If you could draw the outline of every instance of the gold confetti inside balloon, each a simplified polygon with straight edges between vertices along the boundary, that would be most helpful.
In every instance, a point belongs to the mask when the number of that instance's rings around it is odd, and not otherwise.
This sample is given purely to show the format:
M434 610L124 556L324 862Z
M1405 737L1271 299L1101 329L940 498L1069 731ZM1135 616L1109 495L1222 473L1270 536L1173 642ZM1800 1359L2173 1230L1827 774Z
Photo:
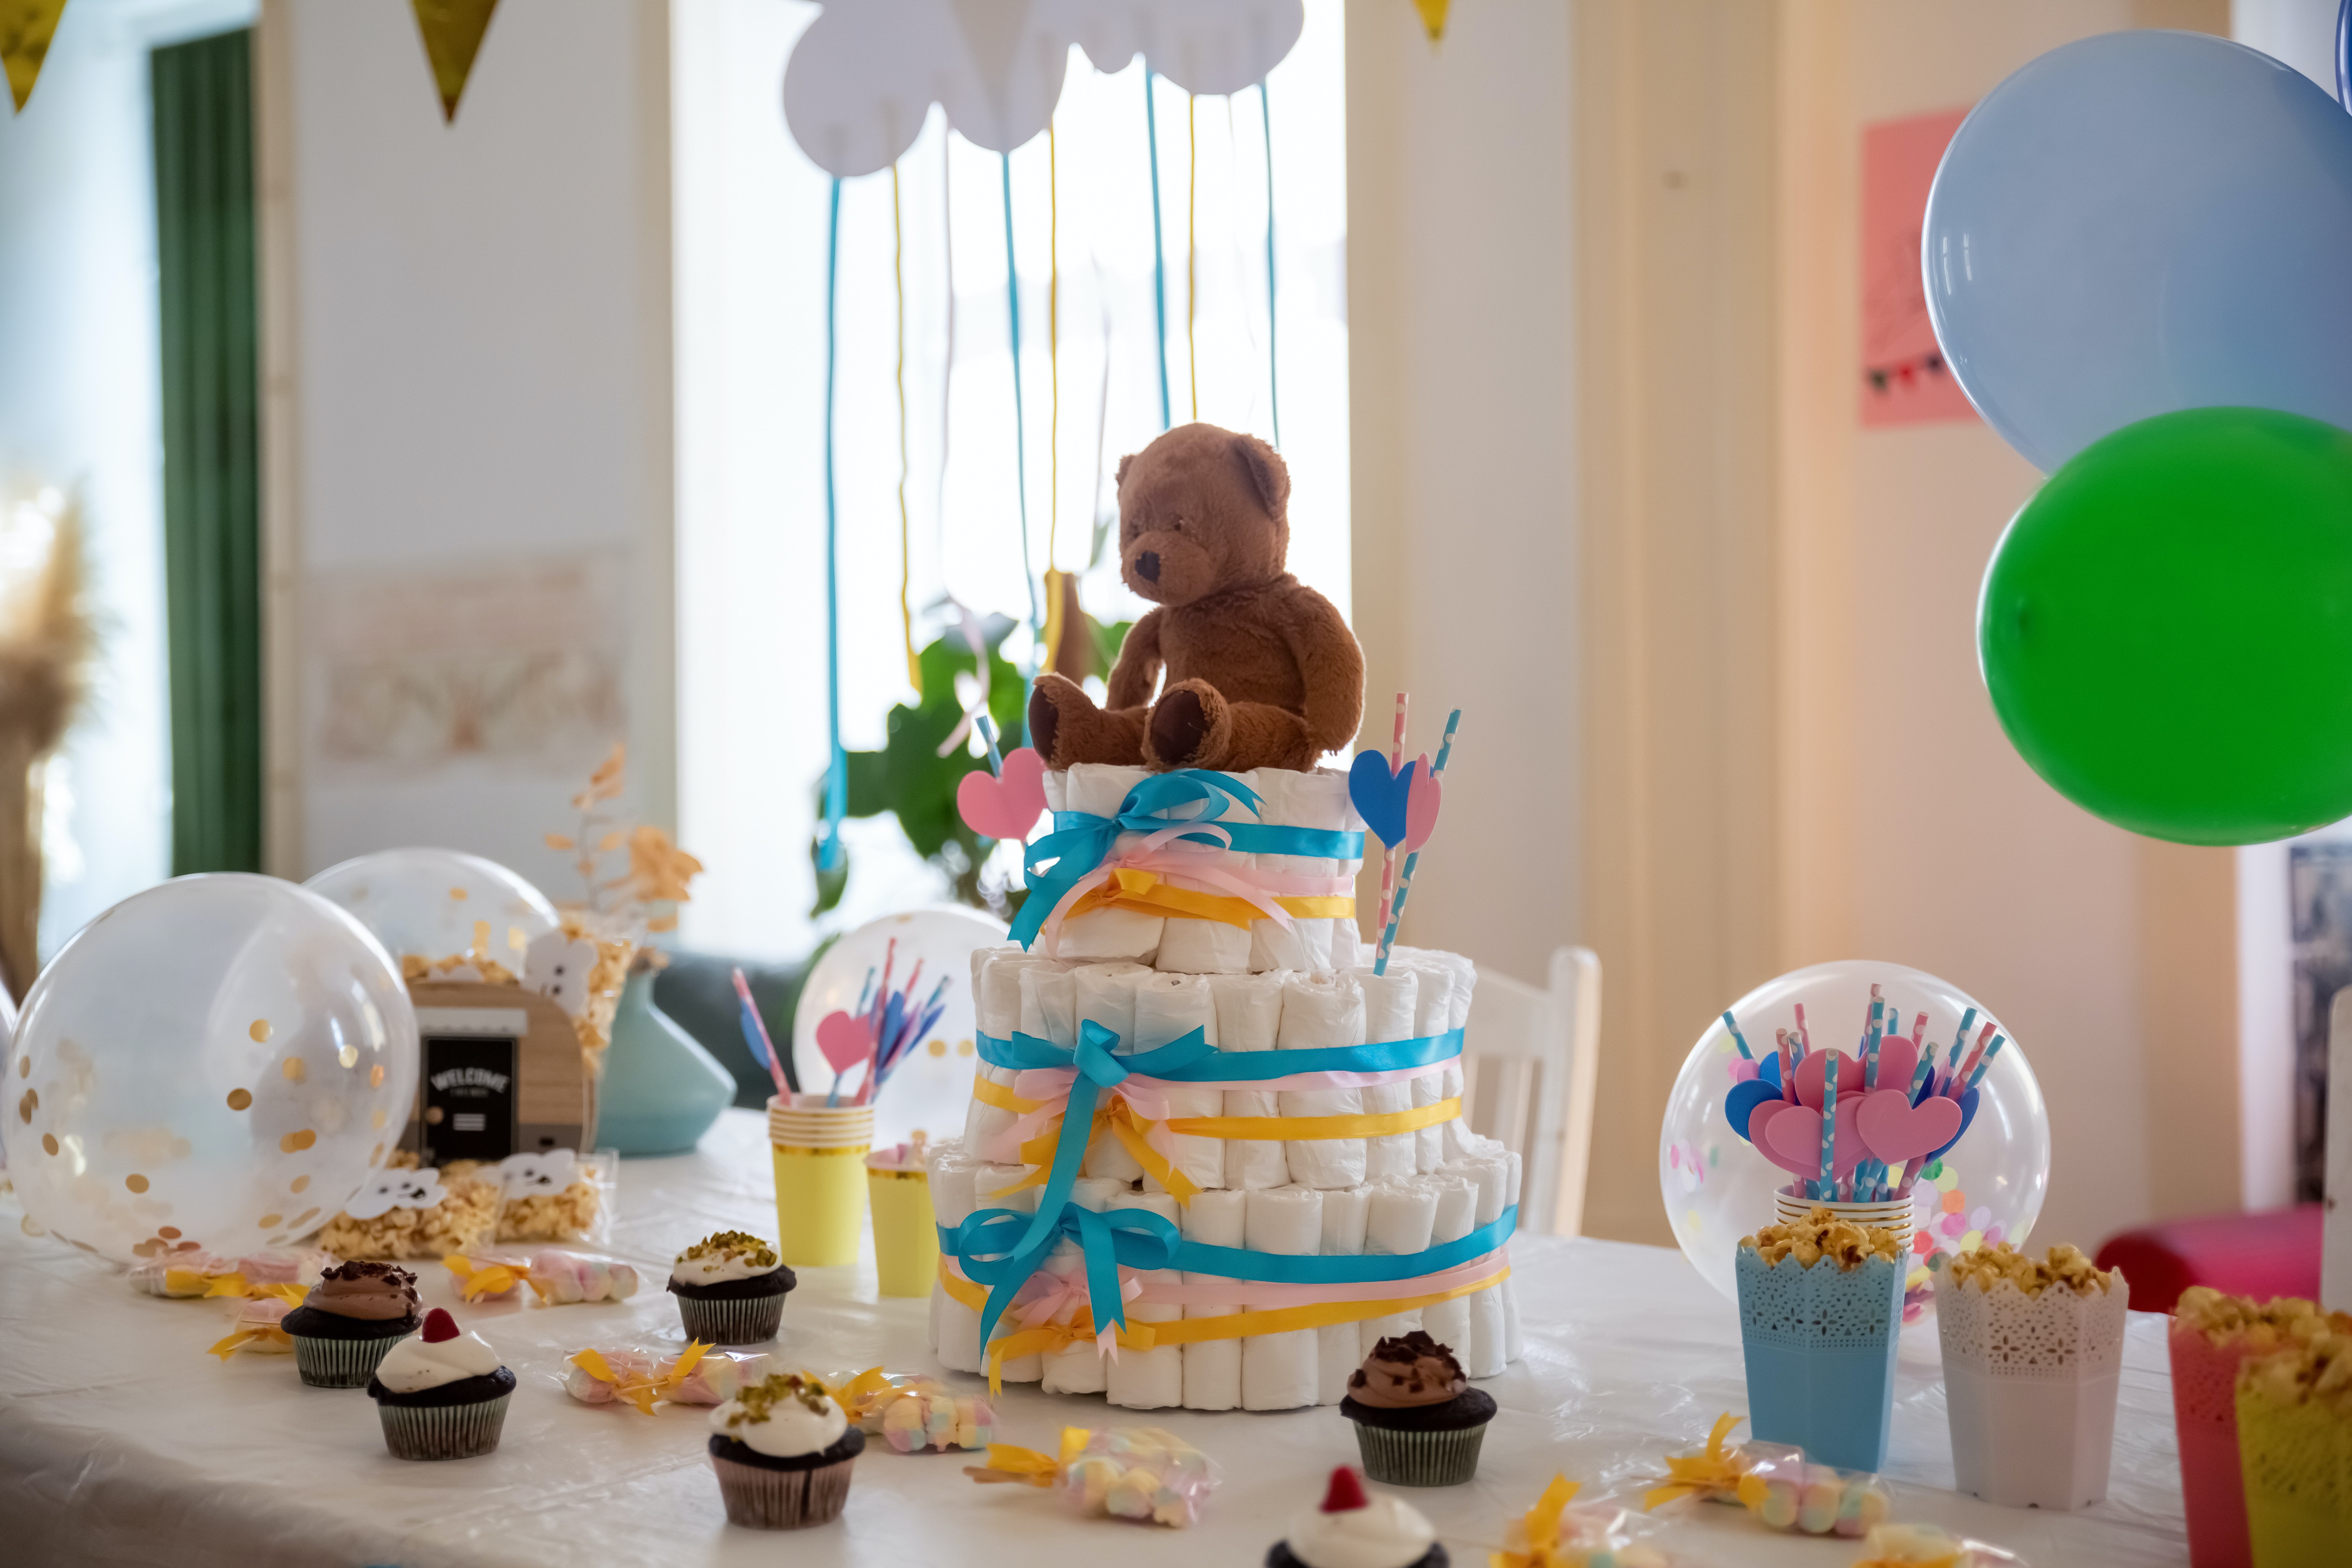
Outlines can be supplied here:
M528 943L558 928L558 914L542 893L517 873L486 858L443 848L408 847L376 852L341 862L310 878L303 886L350 911L380 940L397 963L440 965L439 978L504 978L485 971L484 962L520 976Z
M51 1235L120 1262L197 1247L228 1255L290 1243L341 1209L392 1150L414 1099L418 1055L415 1019L394 961L347 911L290 882L252 874L184 876L122 900L86 926L47 965L27 996L12 1045L1 1145L29 1219Z

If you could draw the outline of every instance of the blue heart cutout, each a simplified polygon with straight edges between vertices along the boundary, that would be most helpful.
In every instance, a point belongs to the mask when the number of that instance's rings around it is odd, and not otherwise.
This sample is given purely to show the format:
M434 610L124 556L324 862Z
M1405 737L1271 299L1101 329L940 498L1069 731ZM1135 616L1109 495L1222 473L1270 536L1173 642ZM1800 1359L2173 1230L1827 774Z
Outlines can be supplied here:
M1977 1112L1980 1099L1980 1089L1972 1089L1966 1091L1961 1098L1962 1121L1959 1131L1948 1142L1927 1156L1929 1161L1938 1160L1964 1137Z
M1349 798L1371 832L1385 845L1393 847L1404 841L1407 829L1407 810L1411 782L1418 760L1406 763L1402 770L1391 774L1387 755L1372 749L1359 752L1349 771Z
M1767 1101L1779 1101L1783 1098L1778 1082L1768 1082L1760 1078L1734 1084L1725 1098L1726 1117L1733 1131L1745 1140L1749 1140L1748 1124L1757 1106Z

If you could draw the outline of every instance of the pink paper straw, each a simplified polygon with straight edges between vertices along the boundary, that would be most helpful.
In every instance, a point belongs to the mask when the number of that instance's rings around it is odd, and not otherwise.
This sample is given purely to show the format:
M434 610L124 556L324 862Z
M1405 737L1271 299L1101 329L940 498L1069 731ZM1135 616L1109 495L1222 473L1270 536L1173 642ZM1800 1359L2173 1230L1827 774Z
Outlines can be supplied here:
M1388 923L1395 881L1397 848L1392 845L1384 845L1381 885L1376 930L1385 931ZM1400 690L1397 694L1392 731L1392 745L1390 759L1390 771L1392 778L1402 767L1410 694Z

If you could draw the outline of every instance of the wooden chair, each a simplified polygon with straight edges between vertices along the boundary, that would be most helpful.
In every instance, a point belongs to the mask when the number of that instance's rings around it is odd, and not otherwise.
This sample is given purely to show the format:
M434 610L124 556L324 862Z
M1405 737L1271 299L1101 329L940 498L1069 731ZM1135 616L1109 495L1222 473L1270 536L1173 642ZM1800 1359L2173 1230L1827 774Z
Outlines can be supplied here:
M1498 1140L1523 1158L1519 1227L1533 1234L1580 1235L1594 1109L1601 991L1600 961L1591 950L1562 946L1551 957L1548 989L1539 989L1480 964L1464 1048L1465 1118L1472 1131Z

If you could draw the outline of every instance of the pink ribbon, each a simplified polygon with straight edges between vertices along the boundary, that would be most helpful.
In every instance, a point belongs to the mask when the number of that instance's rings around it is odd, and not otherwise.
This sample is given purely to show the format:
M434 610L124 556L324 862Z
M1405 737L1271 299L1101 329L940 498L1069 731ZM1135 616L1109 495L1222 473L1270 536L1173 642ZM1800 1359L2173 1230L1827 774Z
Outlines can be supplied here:
M1121 869L1148 870L1183 890L1243 899L1286 931L1293 918L1274 900L1278 896L1339 896L1353 890L1353 879L1276 873L1250 874L1255 869L1215 865L1214 861L1227 852L1231 837L1213 824L1185 821L1157 830L1102 863L1074 883L1045 921L1039 933L1046 954L1058 956L1058 934L1062 921L1074 903ZM1184 837L1183 834L1216 834L1223 842L1213 845Z
M1133 1074L1109 1091L1129 1100L1141 1118L1152 1124L1146 1137L1162 1155L1172 1158L1167 1141L1173 1136L1162 1125L1171 1114L1163 1092L1169 1089L1276 1092L1376 1087L1442 1073L1457 1058L1422 1065L1371 1072L1339 1070L1299 1073L1272 1079L1176 1082ZM981 1151L986 1159L1013 1163L1022 1144L1043 1132L1055 1118L1064 1114L1076 1068L1027 1068L1017 1074L1012 1091L1021 1099L1042 1102L1037 1110L1021 1114L1010 1128L988 1142Z
M1405 1300L1481 1283L1497 1277L1509 1268L1507 1246L1463 1265L1431 1275L1394 1281L1324 1284L1284 1284L1241 1280L1212 1282L1144 1282L1133 1269L1120 1269L1122 1299L1132 1305L1231 1306L1268 1310L1335 1301ZM1056 1320L1065 1321L1076 1306L1087 1304L1083 1279L1066 1279L1041 1269L1016 1295L1013 1310L1026 1328ZM950 1259L950 1267L962 1276L961 1264Z

